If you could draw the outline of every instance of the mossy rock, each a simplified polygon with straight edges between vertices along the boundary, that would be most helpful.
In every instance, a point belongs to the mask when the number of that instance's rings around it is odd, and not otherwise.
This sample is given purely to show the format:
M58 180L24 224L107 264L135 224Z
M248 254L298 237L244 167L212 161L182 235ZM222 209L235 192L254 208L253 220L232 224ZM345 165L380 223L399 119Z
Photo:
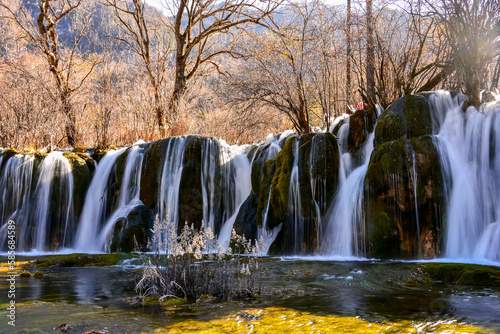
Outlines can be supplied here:
M99 162L110 149L98 148L96 148L93 152L91 156L94 161Z
M282 224L281 229L275 241L269 250L270 254L289 254L299 252L305 254L315 253L318 249L318 229L319 219L316 209L315 201L321 207L319 214L324 217L326 207L331 201L337 189L339 162L339 156L337 140L331 133L312 133L301 136L295 136L289 139L277 157L273 167L272 162L267 162L264 168L265 175L262 182L259 197L259 202L257 222L260 227L262 215L266 207L266 202L269 197L266 174L272 174L271 193L267 225L270 230ZM298 183L298 190L301 202L299 211L297 205L289 203L289 198L291 183L291 176L294 166L294 161L297 161ZM269 168L274 167L274 171Z
M398 228L397 224L384 212L379 212L372 222L369 226L370 230L367 232L371 235L372 251L372 256L381 259L391 259L400 257L399 241L400 243Z
M39 257L29 263L36 268L59 267L74 267L97 266L108 266L115 265L118 261L121 255L119 253L113 254L94 254L72 253L74 254L54 255L50 255Z
M383 112L376 126L375 131L374 145L375 149L384 143L395 140L402 139L406 139L407 131L407 127L405 115L400 112L395 111L389 108Z
M258 193L258 198L256 222L257 226L262 227L263 222L263 218L264 212L267 206L270 199L269 196L273 179L276 169L276 159L268 159L265 163L262 169L262 179L259 186Z
M418 172L417 183L415 184L413 167L412 147L409 142L399 140L383 143L372 156L365 180L365 186L368 191L367 226L369 248L372 256L380 258L433 258L439 256L442 251L442 230L441 211L445 210L443 192L443 187L439 159L432 145L430 138L420 137L412 141L416 144L415 153L415 162ZM398 235L399 242L395 244L395 235ZM417 196L415 200L415 189Z
M19 275L20 278L27 278L31 277L31 273L27 271L22 271Z
M85 196L90 183L90 172L86 161L76 154L69 152L64 152L63 155L69 162L71 166L73 174L74 192L74 208L75 214L78 218L84 205Z
M110 248L110 252L148 251L147 246L148 238L152 238L151 229L153 227L154 219L154 212L148 207L144 205L138 205L129 212L126 217L119 218L115 223L113 230L113 236ZM139 248L140 249L136 249L136 243Z
M417 94L406 96L398 99L391 104L381 115L376 127L375 132L374 146L376 148L385 142L400 139L408 139L428 134L432 134L432 119L430 111L430 106L428 100L428 94Z
M412 95L404 97L404 112L406 117L408 136L408 138L412 138L422 136L428 134L432 134L432 119L430 111L430 106L428 101L425 96L420 94Z
M44 274L40 271L37 270L34 274L34 278L36 279L40 279L43 278Z
M275 164L275 173L274 173L271 185L271 193L272 193L270 205L273 215L273 219L269 219L268 224L269 228L277 227L279 224L285 220L288 212L288 203L290 179L294 161L294 144L298 137L294 136L286 141L285 145L278 154Z
M86 149L84 146L77 146L79 147L75 147L72 151L74 153L86 153L87 150Z
M485 266L474 264L437 263L429 263L421 265L421 268L434 280L454 284L474 286L485 286L500 287L500 268L491 266Z
M89 170L91 177L94 174L96 167L95 161L93 160L91 156L90 156L86 153L76 153L77 155L85 161Z
M412 166L411 162L405 154L405 142L402 140L396 140L383 143L372 155L367 172L366 182L371 183L376 181L376 185L386 186L386 175L394 175L398 177L404 177Z

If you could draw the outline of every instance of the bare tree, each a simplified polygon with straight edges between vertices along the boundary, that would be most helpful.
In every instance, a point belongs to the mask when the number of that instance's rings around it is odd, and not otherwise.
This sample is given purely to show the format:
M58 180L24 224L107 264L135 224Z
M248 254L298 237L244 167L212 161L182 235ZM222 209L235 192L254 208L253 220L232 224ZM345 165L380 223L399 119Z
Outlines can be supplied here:
M165 120L165 82L169 73L167 72L168 62L171 56L171 45L172 37L170 33L170 21L154 8L150 7L142 0L103 0L103 4L113 9L117 23L111 33L110 36L122 42L121 45L136 54L140 59L153 89L154 101L154 110L161 136L165 137L167 133L167 127L171 125Z
M435 16L438 23L444 27L443 32L451 49L453 62L459 81L463 86L471 104L478 105L480 100L480 90L486 87L488 76L488 68L495 56L495 39L499 36L496 25L500 18L500 7L497 0L442 0L434 1L426 0L430 13Z
M76 114L71 101L74 92L81 88L85 81L90 75L98 62L98 58L88 59L90 65L84 75L74 76L78 59L79 46L85 38L91 27L91 15L76 15L77 10L82 4L81 0L59 0L55 1L47 0L40 0L38 4L39 11L34 21L24 6L20 6L17 11L13 8L4 0L0 0L0 5L7 13L4 18L10 20L19 26L26 35L30 42L34 44L47 61L48 69L52 75L58 91L58 97L61 104L61 109L66 118L66 137L69 145L75 146L78 138L78 132L76 124ZM67 51L59 43L57 29L63 19L71 20L74 34L72 44ZM88 12L93 12L88 8Z
M367 35L366 54L366 77L367 85L366 89L367 97L370 100L366 102L372 103L376 102L375 87L375 53L374 30L373 5L373 0L366 0L366 31Z
M337 80L340 75L337 66L339 52L334 40L335 24L331 12L325 13L325 7L318 1L290 4L281 10L283 21L276 26L275 30L266 34L255 33L251 35L252 39L244 42L243 53L252 53L251 57L242 67L239 73L233 73L228 94L232 94L232 100L240 109L252 112L260 108L272 108L286 115L298 133L303 134L310 132L312 119L317 125L329 125L339 98L341 86Z
M351 0L347 0L347 8L346 25L345 29L346 29L346 74L346 97L348 105L351 101L350 100L352 83L351 76L351 69L352 47L352 32L351 34L352 17Z
M163 5L171 14L174 19L173 28L175 39L175 74L173 91L169 103L169 108L173 118L177 116L180 102L187 89L188 82L196 76L203 64L210 64L219 70L218 56L225 54L234 57L243 57L236 50L233 43L241 35L237 34L251 25L265 25L264 20L272 14L281 4L282 0L271 0L267 1L253 0L164 0ZM216 46L213 42L217 35L223 33L230 41L224 46Z

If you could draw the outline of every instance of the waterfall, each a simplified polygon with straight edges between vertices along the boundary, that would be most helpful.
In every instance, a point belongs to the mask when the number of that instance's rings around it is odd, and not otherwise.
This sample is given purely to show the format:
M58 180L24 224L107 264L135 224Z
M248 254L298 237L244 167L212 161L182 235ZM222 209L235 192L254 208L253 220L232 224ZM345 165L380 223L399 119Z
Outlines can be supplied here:
M270 188L265 208L263 214L262 223L262 227L257 227L257 238L262 244L262 253L266 255L270 247L276 238L282 227L282 223L276 227L270 230L269 229L267 224L270 201L272 193ZM266 151L266 161L270 159L276 158L278 154L281 150L280 144L294 132L288 132L284 131L277 139L276 136L270 135L267 138L265 144L270 144Z
M118 201L117 208L106 222L101 230L97 239L94 243L93 251L109 251L109 248L111 241L113 227L119 218L126 217L132 209L143 203L139 198L140 192L140 184L144 149L138 145L134 145L128 149L128 153L122 178L122 182L120 188L120 195Z
M222 246L229 241L235 220L237 216L239 209L245 200L249 195L251 191L251 165L248 159L247 154L248 147L244 146L240 147L227 145L224 141L219 140L220 150L221 150L219 159L221 178L221 182L219 186L222 193L222 201L224 209L224 213L222 217L218 240ZM205 165L208 163L205 159L202 164ZM212 203L208 205L209 209L214 204ZM212 225L209 221L205 221L205 224L209 223Z
M86 195L78 229L76 235L75 249L82 251L87 251L98 248L96 244L96 240L102 226L109 214L109 205L108 201L113 199L108 197L108 183L117 160L126 149L113 150L106 153L98 165Z
M16 222L17 230L17 250L27 250L29 237L28 234L28 227L29 203L31 195L31 189L34 159L33 156L17 154L7 160L0 178L0 198L2 205L0 209L0 250L6 249L7 241L7 233L6 228L9 220ZM0 157L0 167L4 158Z
M71 238L74 232L73 215L73 179L72 168L69 162L64 156L62 152L52 152L45 157L39 167L37 174L37 183L34 192L35 200L33 204L33 218L34 223L33 248L39 251L43 251L48 250L52 247L59 248L70 246Z
M418 176L418 171L416 158L415 151L411 145L410 146L412 149L412 170L410 175L410 179L412 180L414 200L415 204L415 220L417 229L418 245L418 255L421 256L421 245L420 226L419 215L418 198L417 194Z
M436 135L436 143L441 157L443 172L445 179L450 180L446 217L445 240L445 256L451 258L463 258L486 257L491 260L500 261L500 251L499 242L491 237L498 233L498 224L500 217L500 159L499 155L500 141L500 106L498 102L491 102L480 110L470 106L464 113L462 109L462 102L457 96L454 100L448 92L441 91L433 94L431 101L434 129L439 131Z
M185 137L176 137L169 140L166 153L164 157L163 166L161 177L160 193L158 199L159 216L161 220L171 222L178 226L179 212L178 208L179 204L179 191L183 168L184 153L187 141Z
M299 168L298 166L299 154L299 144L300 142L297 137L293 143L293 161L292 170L290 178L290 185L289 190L288 205L291 222L293 237L293 247L295 255L301 253L301 246L304 236L302 213L302 205L300 193Z
M352 157L346 151L346 142L347 130L340 131L344 127L349 125L345 123L339 131L339 152L341 153L339 179L339 189L336 194L327 217L328 222L327 229L323 243L323 251L328 255L347 257L364 255L359 253L359 249L365 249L364 245L358 245L358 234L364 235L364 215L363 211L364 181L373 148L373 144L374 132L369 134L363 148L359 151L362 164L356 168L352 169Z

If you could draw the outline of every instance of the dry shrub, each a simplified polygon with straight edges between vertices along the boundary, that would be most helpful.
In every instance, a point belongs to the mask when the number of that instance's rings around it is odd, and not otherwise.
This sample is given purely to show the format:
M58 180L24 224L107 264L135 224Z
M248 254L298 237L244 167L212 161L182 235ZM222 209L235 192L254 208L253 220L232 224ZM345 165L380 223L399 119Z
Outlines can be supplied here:
M231 245L220 245L209 227L198 230L193 226L185 225L181 233L177 235L177 227L171 222L160 222L157 215L153 230L152 250L156 253L152 258L144 257L145 267L141 278L136 286L136 291L145 296L159 297L160 300L172 298L183 298L187 301L195 301L203 295L209 295L221 300L228 300L234 297L250 297L258 291L256 286L260 271L258 265L259 260L258 256L261 255L263 242L253 242L237 235L233 230L231 241Z

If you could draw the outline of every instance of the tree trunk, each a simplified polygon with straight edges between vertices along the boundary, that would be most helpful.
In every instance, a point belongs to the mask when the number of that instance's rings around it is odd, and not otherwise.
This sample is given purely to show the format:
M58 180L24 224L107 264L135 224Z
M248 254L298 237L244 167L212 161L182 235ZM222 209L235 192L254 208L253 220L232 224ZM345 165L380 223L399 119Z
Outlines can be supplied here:
M62 105L62 110L64 114L65 114L67 118L65 128L66 135L68 143L71 147L75 147L77 143L77 139L78 135L76 124L76 116L74 110L71 105L69 101L71 93L67 91L63 90L60 94L60 98Z
M351 99L351 58L352 50L351 42L352 44L351 25L351 0L347 0L347 22L346 33L347 45L346 68L346 101L348 106L352 102Z
M433 90L436 86L444 80L455 71L455 67L450 65L443 68L441 72L440 72L430 79L422 86L420 88L417 92L421 92Z
M500 54L497 59L496 65L495 68L494 76L493 76L491 89L497 88L499 82L500 72Z
M374 48L374 33L373 10L373 0L366 0L367 31L367 38L366 61L366 70L367 90L368 98L372 100L366 102L372 102L376 101L375 90L375 68L374 61L375 63Z
M158 87L155 91L155 111L159 129L160 134L161 138L165 138L167 133L166 132L165 115L158 90Z

